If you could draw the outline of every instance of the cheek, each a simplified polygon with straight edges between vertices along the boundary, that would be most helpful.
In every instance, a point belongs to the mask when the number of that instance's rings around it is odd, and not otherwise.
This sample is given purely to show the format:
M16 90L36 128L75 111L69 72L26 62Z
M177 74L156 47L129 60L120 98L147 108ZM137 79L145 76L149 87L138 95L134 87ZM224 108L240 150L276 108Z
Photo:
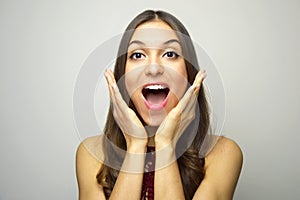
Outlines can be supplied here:
M181 99L185 93L187 88L189 85L187 78L187 74L186 70L184 66L178 66L175 70L171 70L170 75L171 73L172 81L170 82L171 90L171 92L174 99L175 97L177 101Z
M124 76L125 80L125 84L126 88L127 91L129 96L131 97L134 93L141 85L142 84L138 82L140 82L138 78L140 76L140 72L137 70L133 70L127 71L126 69L126 72Z
M187 76L188 78L187 74L186 65L185 67L185 63L186 62L182 61L180 67L177 68L178 74L180 74L181 78L182 76L187 82Z
M125 76L125 83L126 89L127 91L129 96L131 97L133 93L135 90L135 86L134 82L135 83L134 79L128 76Z
M185 64L186 63L182 62L181 67L180 66L177 70L178 75L179 73L178 79L174 81L176 82L178 87L176 87L177 89L176 93L179 99L183 98L181 97L185 94L188 84L189 86L187 75L186 66L185 68Z

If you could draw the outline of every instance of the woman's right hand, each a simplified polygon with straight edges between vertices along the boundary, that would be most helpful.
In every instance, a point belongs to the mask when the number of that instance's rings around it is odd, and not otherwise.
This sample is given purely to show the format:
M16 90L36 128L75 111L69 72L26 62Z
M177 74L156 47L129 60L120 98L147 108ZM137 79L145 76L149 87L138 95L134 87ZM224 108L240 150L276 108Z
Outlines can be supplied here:
M117 123L122 131L125 138L127 147L127 151L133 153L144 153L147 145L148 139L147 133L144 127L134 111L130 109L123 99L116 82L113 72L109 69L106 69L105 75L108 85L109 89L110 97L113 107L113 115Z

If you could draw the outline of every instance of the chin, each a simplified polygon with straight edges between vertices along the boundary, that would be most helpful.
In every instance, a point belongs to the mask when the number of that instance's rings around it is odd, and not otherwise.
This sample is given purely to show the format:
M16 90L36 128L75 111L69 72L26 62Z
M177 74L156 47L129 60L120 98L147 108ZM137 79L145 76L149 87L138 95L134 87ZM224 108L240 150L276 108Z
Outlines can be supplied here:
M160 126L160 125L164 119L166 117L148 117L148 118L144 120L147 126L151 126L155 127Z
M143 120L145 125L148 126L159 126L163 121L164 120L168 113L166 109L155 111L149 110L145 107L141 109L137 109L138 112Z

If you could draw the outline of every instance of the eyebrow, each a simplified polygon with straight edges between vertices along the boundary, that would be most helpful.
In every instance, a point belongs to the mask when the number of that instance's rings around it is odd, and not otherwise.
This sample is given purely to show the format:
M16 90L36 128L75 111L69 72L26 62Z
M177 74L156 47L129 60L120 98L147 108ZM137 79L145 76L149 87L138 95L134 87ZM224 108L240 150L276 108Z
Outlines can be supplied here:
M146 46L147 45L143 42L139 40L134 40L130 42L128 46L128 47L133 44L137 44L142 46ZM167 45L171 43L177 43L181 46L180 42L176 39L171 39L163 43L163 45Z
M176 39L171 39L163 43L165 45L172 43L174 43L174 42L179 44L181 46L180 42Z

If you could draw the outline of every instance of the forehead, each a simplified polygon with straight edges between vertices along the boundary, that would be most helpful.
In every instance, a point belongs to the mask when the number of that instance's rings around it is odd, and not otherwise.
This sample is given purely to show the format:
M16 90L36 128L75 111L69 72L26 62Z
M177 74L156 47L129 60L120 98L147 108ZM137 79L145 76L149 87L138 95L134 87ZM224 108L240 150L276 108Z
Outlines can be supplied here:
M148 46L150 46L154 47L158 45L160 45L169 40L174 39L178 40L178 36L177 36L175 31L166 23L160 20L154 20L156 21L152 21L146 22L138 26L134 32L130 41L130 42L138 40L144 43Z

